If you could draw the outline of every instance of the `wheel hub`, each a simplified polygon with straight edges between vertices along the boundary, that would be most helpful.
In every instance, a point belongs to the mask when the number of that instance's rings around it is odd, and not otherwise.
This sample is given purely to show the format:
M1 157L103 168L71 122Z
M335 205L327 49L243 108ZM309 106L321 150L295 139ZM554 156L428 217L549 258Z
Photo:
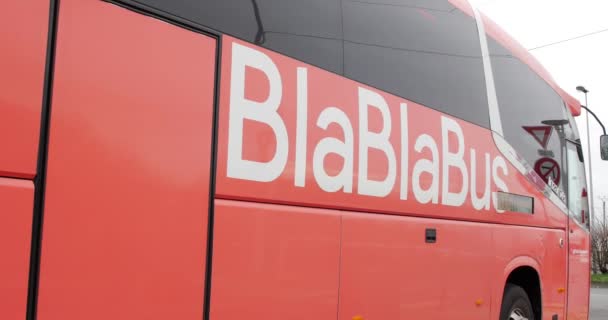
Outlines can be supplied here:
M521 309L517 308L512 311L510 317L509 315L509 320L529 320L525 315L525 314Z

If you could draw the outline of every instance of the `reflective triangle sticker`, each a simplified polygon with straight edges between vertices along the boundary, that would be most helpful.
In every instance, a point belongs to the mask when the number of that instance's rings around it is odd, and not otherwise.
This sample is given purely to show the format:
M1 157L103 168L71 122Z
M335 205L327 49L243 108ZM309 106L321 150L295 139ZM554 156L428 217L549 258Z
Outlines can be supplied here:
M553 131L553 127L551 126L523 126L522 128L528 132L545 150L547 147L548 142L551 136Z

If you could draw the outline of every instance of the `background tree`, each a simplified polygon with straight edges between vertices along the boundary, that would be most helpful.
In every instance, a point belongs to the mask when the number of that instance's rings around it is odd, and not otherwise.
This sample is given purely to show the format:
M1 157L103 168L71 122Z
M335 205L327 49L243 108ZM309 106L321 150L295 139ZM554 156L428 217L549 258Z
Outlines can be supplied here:
M604 274L608 273L608 267L607 269L608 261L608 223L600 218L596 218L592 226L591 231L591 246L593 258L593 261L595 265L595 269Z

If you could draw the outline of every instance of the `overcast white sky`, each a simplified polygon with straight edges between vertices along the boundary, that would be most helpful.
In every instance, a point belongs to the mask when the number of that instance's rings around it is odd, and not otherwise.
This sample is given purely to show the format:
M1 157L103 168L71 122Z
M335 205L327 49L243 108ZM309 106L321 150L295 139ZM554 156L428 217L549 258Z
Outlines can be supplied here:
M527 49L608 29L608 1L604 0L470 0L483 12L500 25ZM576 86L583 85L589 90L589 108L595 112L605 125L608 125L608 30L596 34L531 51L549 71L561 87L584 103L584 96L575 90ZM599 137L602 133L601 128L591 116L589 121L590 125L591 154L596 214L601 214L601 206L600 195L608 196L608 161L602 161L599 152ZM577 122L588 164L585 118L585 110L582 115L578 117Z

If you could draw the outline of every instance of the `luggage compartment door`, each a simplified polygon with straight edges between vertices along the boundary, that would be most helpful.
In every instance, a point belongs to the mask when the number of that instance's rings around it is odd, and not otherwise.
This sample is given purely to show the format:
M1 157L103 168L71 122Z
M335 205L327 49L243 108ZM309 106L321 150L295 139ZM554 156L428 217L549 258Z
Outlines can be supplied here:
M115 5L95 0L62 0L60 4L51 114L39 287L38 320L165 319L201 320L203 315L212 139L216 46L215 39Z

